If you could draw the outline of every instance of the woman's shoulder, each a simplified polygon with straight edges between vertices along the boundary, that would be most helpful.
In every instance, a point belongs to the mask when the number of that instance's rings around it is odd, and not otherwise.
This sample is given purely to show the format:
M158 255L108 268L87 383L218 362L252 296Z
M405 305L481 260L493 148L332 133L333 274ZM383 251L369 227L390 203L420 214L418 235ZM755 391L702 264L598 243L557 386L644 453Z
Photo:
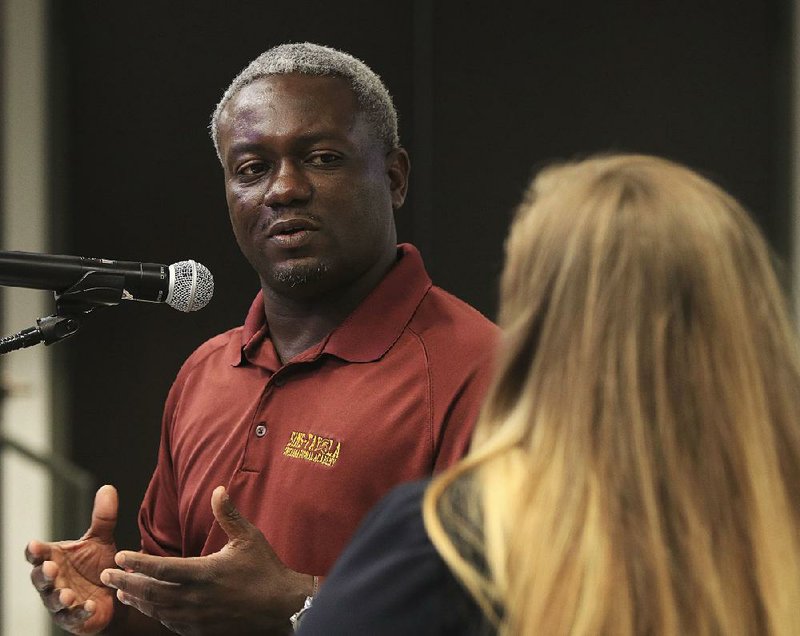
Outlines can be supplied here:
M458 611L453 617L454 609L463 607L463 599L453 598L467 594L457 583L427 535L422 515L422 503L429 480L400 485L382 499L363 521L351 543L337 562L303 621L300 635L323 634L330 636L361 633L381 634L386 636L405 634L466 634L464 627L474 622L475 614ZM454 630L454 617L458 625Z

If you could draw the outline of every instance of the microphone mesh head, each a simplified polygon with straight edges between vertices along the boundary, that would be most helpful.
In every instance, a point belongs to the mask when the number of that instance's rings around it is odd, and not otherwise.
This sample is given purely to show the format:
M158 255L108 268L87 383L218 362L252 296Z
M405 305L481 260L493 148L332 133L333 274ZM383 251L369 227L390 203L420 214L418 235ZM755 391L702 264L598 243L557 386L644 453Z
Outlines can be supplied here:
M193 260L187 260L175 263L169 266L170 276L170 286L166 302L170 306L180 311L187 312L199 310L206 306L213 296L214 287L213 276L205 266Z

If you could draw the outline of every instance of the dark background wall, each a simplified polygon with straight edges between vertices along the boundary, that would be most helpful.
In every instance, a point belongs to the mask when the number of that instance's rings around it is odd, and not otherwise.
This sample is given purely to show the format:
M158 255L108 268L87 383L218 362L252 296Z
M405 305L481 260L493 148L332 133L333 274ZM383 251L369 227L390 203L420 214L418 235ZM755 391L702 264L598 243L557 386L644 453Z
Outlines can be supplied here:
M62 416L68 431L68 454L103 483L115 483L121 494L120 546L137 547L136 511L156 458L161 405L181 361L205 338L240 323L259 284L240 254L229 229L221 172L206 132L209 113L232 77L261 51L279 42L311 40L347 50L366 61L386 80L401 114L401 135L412 156L411 198L397 216L401 238L420 245L434 281L493 316L496 283L509 216L534 168L544 163L606 150L642 151L666 155L697 168L729 189L753 211L781 257L789 254L788 178L789 0L755 0L731 2L566 2L472 3L455 0L404 2L169 2L150 0L52 0L54 226L53 251L90 256L169 263L189 257L204 263L214 272L217 290L211 306L196 315L179 314L165 307L131 304L95 315L75 338L57 345Z

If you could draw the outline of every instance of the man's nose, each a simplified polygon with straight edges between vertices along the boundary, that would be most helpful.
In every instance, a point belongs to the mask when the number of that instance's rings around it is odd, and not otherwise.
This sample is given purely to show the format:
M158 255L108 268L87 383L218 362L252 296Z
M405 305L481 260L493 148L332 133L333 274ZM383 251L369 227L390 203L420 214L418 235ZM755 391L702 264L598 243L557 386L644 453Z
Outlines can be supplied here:
M264 197L264 204L269 207L289 205L296 202L306 201L311 195L312 187L301 165L296 162L287 160L279 162L275 165L273 174Z

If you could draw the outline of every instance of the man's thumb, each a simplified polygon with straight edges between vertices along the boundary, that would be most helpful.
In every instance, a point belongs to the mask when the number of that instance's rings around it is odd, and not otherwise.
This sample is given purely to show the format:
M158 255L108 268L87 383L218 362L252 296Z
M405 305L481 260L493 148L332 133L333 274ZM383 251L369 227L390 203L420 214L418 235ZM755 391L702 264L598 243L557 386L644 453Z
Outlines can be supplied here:
M117 522L118 510L118 495L116 489L110 485L105 485L100 487L96 493L92 512L91 525L84 538L95 537L106 543L114 543L113 533Z
M244 539L248 537L253 527L251 523L236 509L229 497L224 486L218 486L212 493L211 501L212 511L217 521L230 540L240 539Z

